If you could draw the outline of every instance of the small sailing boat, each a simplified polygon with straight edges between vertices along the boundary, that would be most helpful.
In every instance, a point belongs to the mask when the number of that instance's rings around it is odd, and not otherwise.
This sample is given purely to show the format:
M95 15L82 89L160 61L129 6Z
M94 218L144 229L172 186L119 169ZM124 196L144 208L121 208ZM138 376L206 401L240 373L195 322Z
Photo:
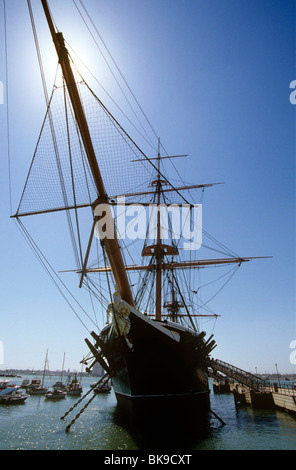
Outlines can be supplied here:
M63 382L64 365L65 357L65 353L64 353L62 366L61 379L55 382L55 383L53 386L53 390L56 391L65 391L65 393L68 389L68 388L67 384Z
M62 33L57 30L46 0L41 0L62 73L62 86L54 85L52 94L47 103L47 110L25 186L15 217L23 230L21 218L33 214L55 213L66 209L73 243L77 240L79 268L72 270L79 275L79 287L85 286L106 310L107 323L102 329L91 332L92 340L85 338L90 351L85 361L88 365L88 372L97 362L109 374L118 405L132 421L139 423L181 421L198 427L210 410L208 373L209 357L216 345L213 335L206 338L206 332L199 330L195 320L202 315L196 301L198 290L186 274L208 267L234 265L238 266L253 259L230 254L224 258L196 259L191 255L200 242L194 236L200 229L199 213L197 209L195 232L188 236L186 248L180 246L180 237L176 235L175 211L188 218L198 206L184 196L184 190L203 190L218 183L176 186L164 175L161 166L165 159L171 160L174 156L162 155L160 139L156 157L149 158L139 147L100 100L78 72L70 56ZM125 251L121 223L126 211L133 209L136 201L143 211L129 228L134 235L136 224L139 231L148 228L142 223L149 208L154 223L145 240L140 237L141 249L135 248L131 255L129 246ZM85 247L81 245L79 210L88 209L92 220ZM69 387L68 395L81 394L81 387L76 377ZM169 209L172 214L164 228L163 216ZM101 275L106 277L108 287L103 292L101 285ZM94 256L95 262L91 259L91 252L101 249L101 255ZM54 116L59 111L59 124L55 127ZM43 189L39 198L35 190L36 187ZM48 142L48 131L52 136L52 146ZM72 234L77 227L77 238ZM51 155L53 163L51 168L49 161ZM133 262L126 261L129 254ZM175 200L167 199L174 194ZM83 217L84 230L87 225ZM136 257L143 261L134 262ZM165 231L171 236L163 236ZM64 111L64 120L60 117Z
M44 386L44 382L46 367L48 359L48 351L46 351L46 355L44 365L42 380L38 379L32 379L31 383L27 386L27 393L30 395L45 395L49 388Z

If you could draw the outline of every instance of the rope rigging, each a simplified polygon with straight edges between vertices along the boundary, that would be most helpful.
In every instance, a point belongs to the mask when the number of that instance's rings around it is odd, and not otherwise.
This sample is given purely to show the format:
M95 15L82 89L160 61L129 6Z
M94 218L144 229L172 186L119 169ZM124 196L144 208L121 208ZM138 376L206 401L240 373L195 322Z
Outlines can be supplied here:
M60 286L61 285L64 289L83 312L88 318L92 323L94 323L92 319L63 282L56 272L40 249L34 241L32 237L29 233L20 219L16 218L17 226L31 249L38 260L51 280L63 297L78 319L82 324L86 330L90 333L90 331L82 320L73 306L68 299Z
M87 16L91 24L102 43L108 54L117 71L122 79L128 90L152 131L155 137L157 138L157 134L153 128L151 123L133 92L130 87L107 46L98 30L86 8L82 1L83 0L79 0L81 5ZM86 26L92 38L95 43L112 75L124 96L128 104L132 110L137 120L145 134L149 140L152 147L153 145L152 141L149 137L145 129L138 117L132 105L120 84L112 70L100 47L99 46L86 21L78 7L75 1L76 0L72 0Z
M5 68L6 90L6 111L7 131L6 129L7 137L7 154L8 172L9 194L10 214L12 214L12 194L11 171L11 165L10 142L10 127L9 104L9 82L8 59L8 52L7 29L6 6L6 1L4 0L3 3L4 28L4 34L5 56Z

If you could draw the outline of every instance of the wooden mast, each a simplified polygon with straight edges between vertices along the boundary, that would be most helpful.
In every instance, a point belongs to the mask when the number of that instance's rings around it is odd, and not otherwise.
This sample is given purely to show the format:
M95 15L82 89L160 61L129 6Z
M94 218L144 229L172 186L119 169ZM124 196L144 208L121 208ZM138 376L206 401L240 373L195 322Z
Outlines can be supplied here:
M161 320L162 295L161 283L162 281L162 266L163 254L161 244L161 236L160 213L159 208L160 204L160 200L161 186L162 185L160 177L160 139L158 142L158 172L156 184L157 198L157 232L156 255L156 299L155 308L156 306L155 319L157 320Z
M180 262L171 262L163 263L162 268L164 270L178 269L180 268L184 269L189 268L202 268L206 266L215 265L236 263L240 264L254 259L258 259L273 258L269 256L265 256L263 257L225 258L216 259L196 260ZM147 265L128 265L124 267L128 271L139 271L143 270L152 271L156 269L155 264L151 264ZM98 268L90 268L86 269L86 273L104 272L108 272L112 269L109 267L102 267ZM147 250L151 247L146 247L146 256L153 254ZM168 248L172 248L166 245L162 245L162 247ZM75 272L79 273L83 272L80 270L74 270ZM175 253L168 252L164 254L177 254ZM72 270L65 272L74 272Z
M155 319L161 321L162 312L162 282L163 260L165 255L177 255L178 251L174 247L167 245L162 244L161 234L161 230L160 207L161 203L160 198L161 198L162 186L165 182L165 181L161 179L160 166L160 162L161 158L160 153L160 139L158 139L157 176L156 180L152 181L152 185L155 185L156 189L156 193L157 199L156 204L157 212L156 243L157 244L145 247L142 252L142 256L148 256L155 255L155 262L154 269L156 273L155 300Z
M62 33L55 31L50 11L48 7L47 0L41 0L42 4L59 60L77 123L79 129L86 153L97 191L98 197L97 203L105 204L109 207L109 201L106 193L101 175L92 142L87 122L81 102L71 66L67 49L66 49ZM114 238L104 238L104 244L115 281L122 299L129 303L130 305L134 305L133 299L118 241L114 232ZM114 221L110 210L108 215L114 224Z
M44 380L46 367L48 355L48 349L46 352L45 362L44 363L44 367L42 379L42 383L41 384L43 388L44 382Z

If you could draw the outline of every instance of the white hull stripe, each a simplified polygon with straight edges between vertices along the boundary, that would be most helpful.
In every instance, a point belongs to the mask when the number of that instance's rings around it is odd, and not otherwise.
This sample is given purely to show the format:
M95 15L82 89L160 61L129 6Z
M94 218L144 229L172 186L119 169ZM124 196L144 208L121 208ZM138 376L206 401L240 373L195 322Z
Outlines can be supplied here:
M182 393L176 394L161 394L141 395L131 395L126 393L120 392L115 392L116 395L121 395L130 398L149 398L168 397L178 397L185 396L200 395L207 394L210 392L206 391L201 391L203 392Z

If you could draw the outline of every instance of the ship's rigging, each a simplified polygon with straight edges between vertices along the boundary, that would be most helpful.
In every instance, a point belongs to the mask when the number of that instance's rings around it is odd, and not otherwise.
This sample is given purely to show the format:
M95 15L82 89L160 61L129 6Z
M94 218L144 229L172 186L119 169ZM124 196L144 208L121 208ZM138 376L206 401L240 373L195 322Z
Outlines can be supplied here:
M48 96L30 0L28 4L47 105L47 110L25 186L18 209L14 217L34 250L54 281L61 281L60 276L51 272L51 267L25 228L21 218L27 215L66 211L67 218L76 264L76 271L80 277L80 285L88 288L92 294L106 306L114 289L109 272L117 270L118 257L115 264L105 253L116 252L115 242L99 241L94 238L94 223L90 229L90 236L85 247L82 241L79 210L91 207L99 194L100 201L112 205L117 196L125 196L128 204L132 204L136 196L143 206L150 204L172 203L175 199L168 199L172 192L178 195L183 203L192 205L182 191L203 190L217 183L188 185L181 181L180 185L172 184L161 171L160 164L164 159L173 164L173 159L165 152L158 139L157 157L148 158L140 149L109 112L75 68L76 76L72 75L67 60L60 65L63 70L62 83L55 82L51 96ZM169 318L174 321L183 321L186 316L191 327L195 328L194 317L218 317L211 311L204 312L210 299L204 301L199 298L201 289L193 278L185 279L185 273L181 285L175 275L176 270L190 267L197 271L206 267L236 264L228 272L218 275L217 280L233 275L242 263L251 259L237 256L203 230L203 235L216 244L211 249L227 255L223 258L192 260L192 253L182 261L176 261L177 255L181 254L177 243L162 245L160 239L160 217L158 212L158 234L154 244L144 244L142 252L144 259L150 259L149 263L137 267L132 243L127 243L127 252L133 262L123 259L123 266L127 274L125 280L118 274L115 284L119 283L122 295L132 306L133 302L149 316L154 315L156 306L156 319ZM57 50L64 48L63 39L52 24L51 28ZM96 165L97 157L100 162L100 168L108 187L106 192ZM99 121L104 130L104 136L96 134L96 126L90 123ZM111 155L107 155L104 137L112 141ZM82 97L83 109L76 109L76 92ZM89 124L89 137L85 135L84 113ZM140 282L135 286L132 271L137 271ZM66 166L61 157L64 152L69 155L69 162ZM100 273L107 277L107 287L103 288ZM95 247L96 257L90 259L92 243ZM91 19L82 2L80 2L86 14L84 21ZM48 155L55 156L54 166L48 159ZM156 304L152 300L152 291L156 292ZM58 126L54 125L53 117L60 120ZM122 183L121 187L112 184L118 180ZM98 248L103 248L103 255L98 254ZM188 293L190 298L189 302L184 300ZM228 277L219 290L228 283ZM151 184L153 190L145 190ZM111 156L113 163L109 171ZM36 187L37 181L40 186L40 191ZM153 129L143 112L149 126ZM164 281L168 287L165 292ZM48 10L47 17L51 18Z

